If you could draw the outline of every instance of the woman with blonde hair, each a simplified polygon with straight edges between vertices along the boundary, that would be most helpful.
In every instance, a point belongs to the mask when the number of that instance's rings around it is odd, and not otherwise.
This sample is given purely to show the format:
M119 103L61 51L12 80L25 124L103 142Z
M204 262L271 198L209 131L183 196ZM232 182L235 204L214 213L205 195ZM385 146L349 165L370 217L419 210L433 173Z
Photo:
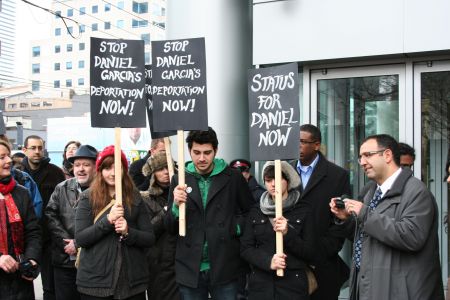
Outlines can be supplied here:
M82 299L144 299L149 277L146 259L146 249L154 244L154 236L150 220L150 216L138 191L134 186L128 173L128 165L125 155L121 151L122 173L122 184L123 204L114 203L115 191L114 146L108 146L97 156L96 167L97 173L89 189L81 194L76 214L75 235L76 244L81 247L76 283Z

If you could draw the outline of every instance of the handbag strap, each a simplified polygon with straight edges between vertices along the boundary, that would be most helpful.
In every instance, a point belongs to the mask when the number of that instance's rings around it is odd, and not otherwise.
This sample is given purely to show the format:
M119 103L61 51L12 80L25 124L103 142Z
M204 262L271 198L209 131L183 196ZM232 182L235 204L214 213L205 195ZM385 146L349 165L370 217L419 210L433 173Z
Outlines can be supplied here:
M101 216L110 208L115 204L115 200L113 199L112 199L109 204L102 209L96 216L94 219L94 223L96 223Z

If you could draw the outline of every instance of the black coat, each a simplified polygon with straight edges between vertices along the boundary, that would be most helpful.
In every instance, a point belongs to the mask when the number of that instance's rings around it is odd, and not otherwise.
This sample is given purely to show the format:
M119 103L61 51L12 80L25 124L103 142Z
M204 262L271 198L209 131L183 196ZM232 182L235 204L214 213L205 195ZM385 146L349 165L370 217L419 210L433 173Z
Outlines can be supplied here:
M48 162L51 160L48 158L43 158L37 170L32 170L29 165L27 156L21 161L25 168L24 170L33 178L37 185L42 198L43 204L43 211L44 211L53 192L56 186L57 185L65 180L65 176L62 170L57 166ZM43 234L43 240L44 246L49 245L50 239L50 235L48 229L47 222L47 218L44 213L41 223Z
M186 207L186 237L178 237L177 242L175 266L177 283L196 288L197 286L204 241L208 242L210 265L210 276L211 284L224 284L236 279L246 270L245 264L240 257L240 244L236 229L238 224L243 231L246 216L252 201L252 196L249 191L247 182L239 172L227 166L222 172L214 176L209 189L206 208L203 207L198 181L194 175L186 173L185 184L193 189L188 195ZM165 219L166 225L171 232L178 233L178 220L170 212ZM178 178L176 174L172 180L169 195L169 210L173 204L173 190L178 184Z
M318 247L317 251L323 259L315 263L316 267L315 272L318 284L318 289L311 296L312 299L321 300L336 300L339 295L341 286L349 278L349 269L339 256L338 253L342 248L344 241L342 228L335 224L333 215L330 210L329 203L331 198L340 196L344 194L351 195L348 171L330 162L319 152L319 159L307 184L303 191L300 185L299 189L302 191L301 200L311 204L312 213L315 231L315 235L318 239ZM292 161L291 164L296 170L297 161Z
M145 164L150 156L150 152L148 152L148 153L144 158L137 160L130 164L129 169L129 174L131 177L136 187L141 191L145 191L149 188L149 184L151 173L149 176L145 176L142 171L142 169Z
M61 267L69 267L74 268L74 260L71 260L69 255L64 250L66 243L64 243L64 239L74 239L75 231L75 214L80 192L76 178L70 178L57 185L46 207L45 212L48 222L48 228L52 237L52 241L53 245L52 250L52 261L53 265Z
M268 216L262 213L259 204L255 205L251 210L247 218L246 225L243 236L241 238L241 255L251 266L251 271L249 279L249 299L291 299L308 298L308 285L306 277L305 268L309 261L313 260L315 256L316 246L315 248L313 225L309 217L310 211L309 205L305 203L298 203L295 206L287 210L283 211L283 215L288 221L288 232L283 238L284 253L287 255L285 273L285 277L278 277L275 271L270 269L271 262L272 258L276 251L276 243L275 232Z
M37 218L27 189L20 185L16 185L11 193L18 210L23 223L24 247L24 260L32 259L39 263L41 259L42 240L41 233L41 229ZM8 274L0 268L0 285L3 278L10 277L17 277L17 280L22 280L18 274ZM10 250L9 253L2 253L4 254L8 254L15 258L14 251L12 245L8 244ZM8 240L11 241L11 234L8 230Z
M142 197L151 215L151 221L155 234L156 241L155 245L150 248L147 255L149 266L150 280L148 294L150 300L175 300L180 299L177 282L175 280L175 250L177 238L175 234L171 234L165 230L164 223L164 217L168 212L163 208L167 206L167 193L163 194L162 189L150 186L148 191L141 192Z
M80 258L80 265L77 272L76 285L87 288L111 288L113 280L114 261L116 257L119 238L114 229L107 219L108 210L99 218L95 224L89 197L89 189L81 194L76 214L75 225L75 236L78 246L82 247ZM154 242L154 236L150 220L149 213L137 189L134 194L134 202L130 211L125 204L125 218L128 224L128 237L121 242L123 246L122 251L123 259L126 260L128 274L127 278L131 287L141 284L148 283L149 277L146 256L146 248L150 247Z

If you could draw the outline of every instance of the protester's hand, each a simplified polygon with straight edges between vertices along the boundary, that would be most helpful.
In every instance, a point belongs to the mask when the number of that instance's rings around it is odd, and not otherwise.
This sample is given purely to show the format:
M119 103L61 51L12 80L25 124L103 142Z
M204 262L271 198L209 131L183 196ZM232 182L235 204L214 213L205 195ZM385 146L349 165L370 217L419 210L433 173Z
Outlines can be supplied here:
M21 277L26 280L31 281L32 281L36 278L31 277L27 277L23 275ZM30 259L29 262L35 267L37 267L37 264L34 260Z
M19 265L18 263L12 256L8 255L1 255L0 258L0 268L7 273L13 273L17 271L19 267Z
M282 254L274 254L271 261L271 266L269 267L273 270L281 269L285 269L286 267L286 257L287 257L284 253Z
M64 248L65 253L69 255L73 256L77 254L77 250L75 246L74 240L72 239L63 239L63 240L66 244Z
M119 234L123 235L127 235L128 233L128 227L126 219L123 217L121 217L117 219L114 224L115 226L115 231Z
M182 185L177 185L173 192L174 198L174 202L178 207L181 203L185 203L187 200L187 195L186 191L187 185L181 186Z
M111 209L107 217L110 224L114 224L115 221L119 218L124 216L124 209L122 205L118 203L115 203L111 208Z
M357 217L358 216L360 212L363 205L363 203L359 201L355 200L347 199L345 201L345 210L350 214L354 213Z
M331 211L338 219L342 220L346 220L350 215L350 213L345 209L340 209L336 207L335 200L339 198L332 198L329 204Z
M280 232L284 235L287 234L288 230L288 226L287 219L282 216L273 219L274 222L273 227L274 231L279 232Z

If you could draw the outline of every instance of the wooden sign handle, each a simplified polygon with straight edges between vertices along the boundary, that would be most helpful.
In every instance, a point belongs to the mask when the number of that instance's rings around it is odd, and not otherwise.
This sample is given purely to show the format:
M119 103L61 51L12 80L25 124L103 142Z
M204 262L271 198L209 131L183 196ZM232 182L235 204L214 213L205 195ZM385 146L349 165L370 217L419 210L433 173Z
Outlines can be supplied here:
M170 138L168 137L164 137L164 141L165 147L166 157L169 175L170 180L171 180L174 174L174 168L171 151L171 145Z
M178 176L179 180L178 184L181 186L185 186L185 172L184 149L184 130L177 130L178 162ZM183 203L179 205L179 236L186 236L186 205L187 204Z
M275 217L277 218L282 216L282 186L281 181L282 175L281 166L281 162L278 158L276 161L275 159L275 189L276 193L275 202ZM276 253L279 254L283 254L283 236L282 232L277 231L276 234ZM281 276L280 277L284 276L284 270L282 269L277 269L277 276Z
M119 127L115 127L115 144L114 148L115 180L115 199L116 203L122 205L122 172L121 151L121 128Z

